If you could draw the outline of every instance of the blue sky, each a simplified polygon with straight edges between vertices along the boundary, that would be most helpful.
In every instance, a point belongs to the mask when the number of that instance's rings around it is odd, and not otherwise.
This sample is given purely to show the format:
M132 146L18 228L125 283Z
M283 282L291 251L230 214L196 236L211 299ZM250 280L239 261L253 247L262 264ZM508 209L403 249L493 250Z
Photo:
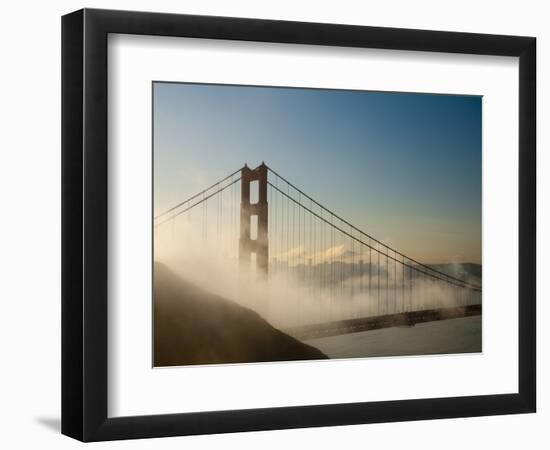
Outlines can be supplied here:
M154 169L155 215L245 165L254 167L263 161L319 201L365 231L411 256L426 262L481 261L481 117L482 97L354 91L163 83L154 83Z

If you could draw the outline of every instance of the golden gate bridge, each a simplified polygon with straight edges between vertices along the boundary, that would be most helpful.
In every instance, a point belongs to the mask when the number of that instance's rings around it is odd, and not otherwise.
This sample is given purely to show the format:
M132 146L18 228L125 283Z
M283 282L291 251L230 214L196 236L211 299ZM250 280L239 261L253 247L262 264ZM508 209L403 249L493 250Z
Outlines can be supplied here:
M273 314L265 313L270 322L277 324L277 301L285 304L283 331L302 339L342 334L395 326L410 326L423 322L463 317L481 314L481 285L450 274L405 255L363 231L314 199L274 170L263 163L254 169L245 166L158 215L154 218L155 242L163 232L175 239L172 251L184 253L194 246L208 246L241 275L254 273L257 282L286 288L278 291L278 298L267 295ZM295 301L290 306L279 297L291 292Z

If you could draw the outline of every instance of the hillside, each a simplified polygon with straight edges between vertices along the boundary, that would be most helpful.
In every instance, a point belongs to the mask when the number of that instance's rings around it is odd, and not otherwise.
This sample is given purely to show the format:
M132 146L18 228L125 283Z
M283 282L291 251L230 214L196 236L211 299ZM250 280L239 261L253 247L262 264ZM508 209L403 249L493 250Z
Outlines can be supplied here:
M328 358L322 352L287 335L273 327L253 311L234 302L208 292L182 279L164 265L157 262L154 268L154 366L161 366L255 362L322 359Z
M480 264L470 263L456 263L454 264L429 264L429 266L444 273L446 273L457 278L465 280L475 281L480 283L482 279L482 267Z

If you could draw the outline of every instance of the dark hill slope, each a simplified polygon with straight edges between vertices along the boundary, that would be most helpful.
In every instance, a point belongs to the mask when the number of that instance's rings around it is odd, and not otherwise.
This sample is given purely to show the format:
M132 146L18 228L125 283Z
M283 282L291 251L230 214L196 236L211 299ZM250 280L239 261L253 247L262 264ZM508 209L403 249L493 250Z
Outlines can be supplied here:
M234 302L212 294L180 278L161 263L155 263L154 276L154 362L155 366L232 363L322 359L328 358L322 352L287 335L273 327L253 311Z

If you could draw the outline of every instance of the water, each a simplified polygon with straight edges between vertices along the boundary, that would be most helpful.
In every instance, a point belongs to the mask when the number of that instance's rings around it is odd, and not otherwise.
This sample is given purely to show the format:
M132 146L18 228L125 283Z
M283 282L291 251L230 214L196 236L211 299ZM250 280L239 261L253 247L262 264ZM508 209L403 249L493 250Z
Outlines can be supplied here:
M481 316L470 317L423 323L410 327L396 327L307 340L306 343L319 349L331 358L369 357L461 353L482 352Z

